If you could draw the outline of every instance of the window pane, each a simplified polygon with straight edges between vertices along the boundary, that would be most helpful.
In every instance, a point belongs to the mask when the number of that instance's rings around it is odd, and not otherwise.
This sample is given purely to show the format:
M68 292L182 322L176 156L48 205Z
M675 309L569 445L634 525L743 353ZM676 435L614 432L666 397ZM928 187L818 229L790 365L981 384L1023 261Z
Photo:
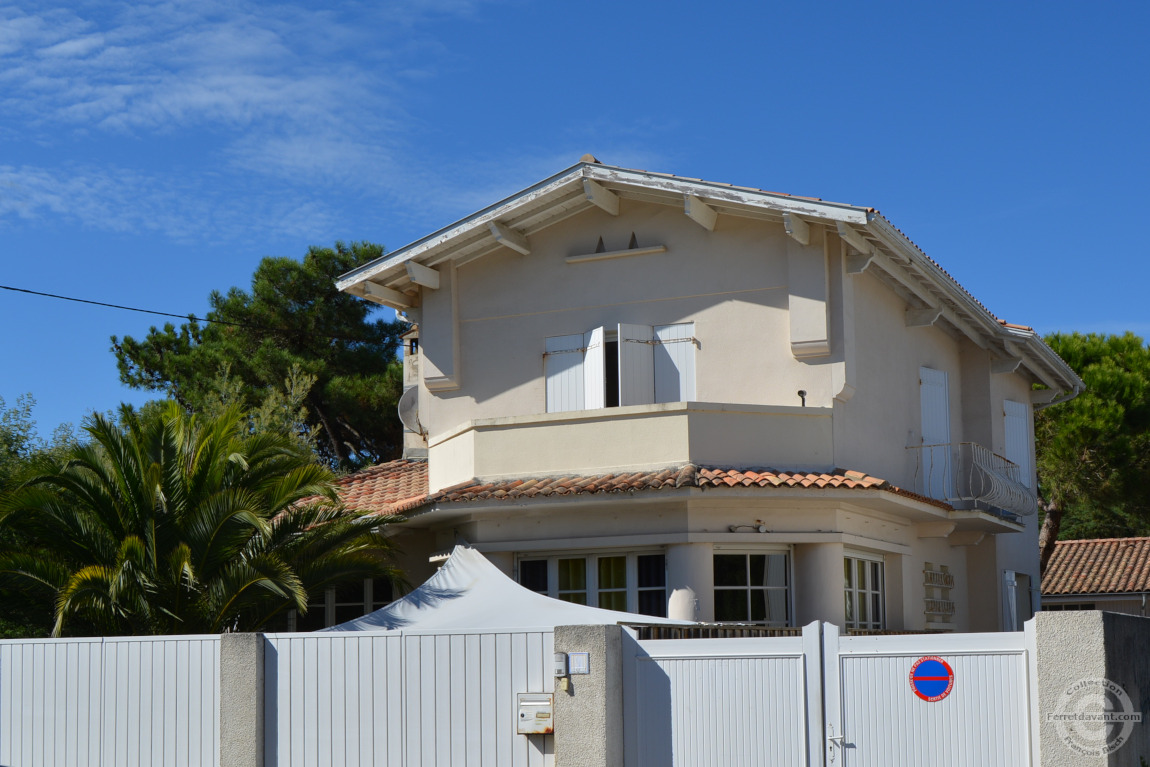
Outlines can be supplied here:
M661 590L641 590L638 595L638 612L641 614L662 617L666 617L667 613L667 600L665 591Z
M361 603L360 605L356 605L336 606L335 613L335 620L337 624L356 619L364 615L364 608Z
M587 601L585 592L574 592L570 593L562 593L557 597L562 601L586 605Z
M601 591L598 596L598 606L601 608L620 611L626 611L626 592L622 591L613 591L603 592Z
M599 557L598 564L599 589L626 589L626 557L621 555L616 557Z
M586 589L586 560L582 558L576 559L558 559L558 589L561 591Z
M302 632L308 632L320 629L325 628L325 611L323 603L318 605L310 605L306 615L301 614L297 615L296 624L296 630Z
M641 555L637 557L638 583L638 588L653 587L666 587L666 578L665 555L659 554L657 555Z
M772 587L787 587L787 557L783 554L773 554L767 556L766 573L766 585Z
M535 592L548 594L548 560L526 560L519 563L519 582L523 587Z
M852 586L852 576L853 572L852 567L852 560L849 558L844 558L844 588L849 590Z
M858 622L860 626L864 626L869 621L868 602L864 595L860 594L858 600Z
M765 620L774 623L782 623L784 624L788 622L787 605L787 595L785 590L779 589L771 589L766 591L767 611Z
M856 587L860 589L868 588L866 575L867 569L867 562L860 560L856 560L857 574Z
M757 589L749 591L750 601L750 620L753 622L762 622L766 620L766 595L764 590Z
M390 579L384 578L378 578L373 580L373 584L372 603L374 607L379 607L390 603L394 598L394 588Z
M853 605L853 592L848 589L845 592L845 619L848 627L855 625L855 619Z
M715 592L715 621L747 621L747 592L743 590L723 590Z
M713 561L715 587L732 586L747 586L746 555L715 555Z
M881 594L873 594L871 598L872 608L871 614L872 616L871 620L880 623L882 614L881 607Z
M362 606L364 602L364 588L365 584L363 580L357 580L339 584L335 589L335 601L339 603L359 602Z
M882 563L876 562L871 562L871 584L870 588L873 590L879 590L881 586L882 580L881 582Z
M755 586L761 586L765 585L766 573L766 563L767 557L764 555L748 555L750 574L750 585Z

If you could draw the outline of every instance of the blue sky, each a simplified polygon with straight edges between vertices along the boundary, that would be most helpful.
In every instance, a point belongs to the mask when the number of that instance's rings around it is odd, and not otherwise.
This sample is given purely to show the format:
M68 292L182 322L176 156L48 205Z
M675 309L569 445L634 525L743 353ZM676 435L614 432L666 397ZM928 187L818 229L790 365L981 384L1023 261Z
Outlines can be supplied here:
M1150 271L1143 236L1147 208L1150 6L1144 3L991 3L553 2L450 0L317 4L227 2L104 3L79 1L66 4L27 2L0 7L0 284L178 313L203 313L210 290L245 285L263 255L302 256L308 245L367 239L393 249L593 154L606 162L877 207L1000 317L1046 330L1150 333L1145 297ZM41 431L148 395L121 387L109 347L110 335L143 335L159 318L0 291L0 397L34 394Z

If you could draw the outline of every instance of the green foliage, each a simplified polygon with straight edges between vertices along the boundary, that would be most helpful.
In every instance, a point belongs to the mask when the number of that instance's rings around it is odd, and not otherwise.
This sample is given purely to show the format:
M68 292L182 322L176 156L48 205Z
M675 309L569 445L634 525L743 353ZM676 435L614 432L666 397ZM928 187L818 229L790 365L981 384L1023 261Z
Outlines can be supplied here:
M1047 335L1046 342L1079 374L1088 388L1074 400L1037 412L1035 426L1040 489L1045 503L1063 511L1059 538L1064 539L1150 535L1150 349L1132 332L1121 336L1066 334Z
M402 430L394 408L403 389L395 373L395 355L402 323L372 319L375 307L367 302L334 289L336 277L384 254L381 246L366 243L336 244L334 248L310 248L302 262L287 258L265 257L253 275L250 293L233 287L226 294L212 292L207 319L234 324L187 322L177 328L169 323L162 329L152 328L143 340L111 338L122 381L132 387L161 392L193 412L208 412L223 399L264 414L257 416L282 423L284 414L304 413L305 421L297 426L297 433L312 440L317 453L332 467L355 468L397 457L402 447ZM286 380L284 401L271 400ZM300 402L292 402L292 393L307 389ZM224 392L220 389L220 373L230 379Z
M122 414L123 426L97 414L86 428L90 443L72 446L59 458L48 457L19 487L0 499L0 531L13 534L26 545L0 550L0 586L33 595L54 606L53 633L58 635L79 627L105 634L163 634L258 630L291 608L306 612L308 597L338 583L373 577L398 577L389 563L390 544L376 529L383 520L344 510L337 503L332 474L295 440L274 431L251 432L242 413L232 406L213 418L192 417L172 402L160 413Z

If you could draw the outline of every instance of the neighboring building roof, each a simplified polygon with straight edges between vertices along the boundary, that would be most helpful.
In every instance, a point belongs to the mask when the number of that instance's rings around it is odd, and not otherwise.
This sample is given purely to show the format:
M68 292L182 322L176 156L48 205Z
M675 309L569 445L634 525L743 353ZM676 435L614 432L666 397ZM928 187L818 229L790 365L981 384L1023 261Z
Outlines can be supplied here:
M378 512L382 514L398 513L422 504L428 495L427 461L402 459L384 463L341 477L337 482L338 492L342 501L348 508Z
M1042 578L1042 595L1047 596L1097 594L1140 593L1150 591L1150 537L1058 541Z
M885 480L855 471L837 469L832 473L785 472L768 469L729 469L697 466L690 464L653 471L589 475L568 475L487 481L475 480L457 485L432 495L428 495L427 466L425 461L401 460L378 465L340 479L340 496L348 507L384 513L401 513L434 503L458 503L502 499L523 499L555 496L617 493L685 488L839 488L853 490L881 490L949 510L951 505L895 486Z

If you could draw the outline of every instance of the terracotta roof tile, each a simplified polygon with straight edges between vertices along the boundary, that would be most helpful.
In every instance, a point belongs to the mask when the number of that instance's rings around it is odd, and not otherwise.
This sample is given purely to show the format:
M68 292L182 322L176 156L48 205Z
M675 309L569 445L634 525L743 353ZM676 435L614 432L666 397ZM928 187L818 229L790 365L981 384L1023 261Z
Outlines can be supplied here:
M1100 594L1150 591L1150 537L1058 541L1042 579L1042 594L1050 596L1068 594Z
M427 462L418 460L398 460L381 464L341 477L337 482L337 490L345 505L350 508L374 511L381 513L398 513L422 505L428 495Z
M947 504L897 487L885 480L856 471L835 470L831 473L786 472L769 469L728 469L686 464L657 471L594 475L577 475L501 480L490 483L471 481L447 489L427 499L427 503L463 503L483 500L494 497L509 499L572 495L584 495L681 488L735 487L748 488L834 488L883 490L946 509L952 508Z

